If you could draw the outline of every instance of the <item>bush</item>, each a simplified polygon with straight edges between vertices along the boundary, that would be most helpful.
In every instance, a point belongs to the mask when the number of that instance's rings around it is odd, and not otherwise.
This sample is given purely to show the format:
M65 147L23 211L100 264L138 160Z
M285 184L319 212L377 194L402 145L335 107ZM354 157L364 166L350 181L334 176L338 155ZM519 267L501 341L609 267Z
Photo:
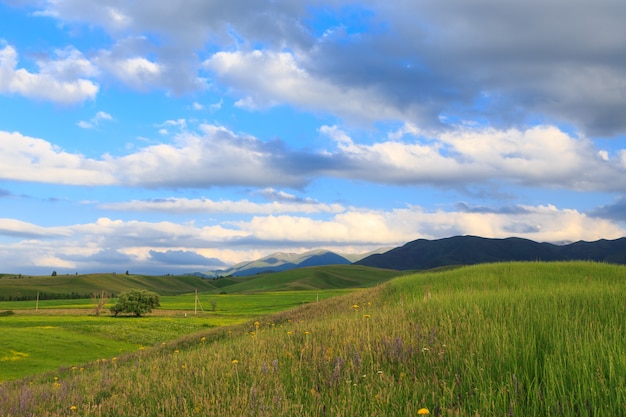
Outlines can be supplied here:
M138 317L145 313L149 313L153 310L151 309L160 307L160 300L158 294L144 290L131 290L119 294L116 304L110 309L112 314L116 316L121 313L133 314Z

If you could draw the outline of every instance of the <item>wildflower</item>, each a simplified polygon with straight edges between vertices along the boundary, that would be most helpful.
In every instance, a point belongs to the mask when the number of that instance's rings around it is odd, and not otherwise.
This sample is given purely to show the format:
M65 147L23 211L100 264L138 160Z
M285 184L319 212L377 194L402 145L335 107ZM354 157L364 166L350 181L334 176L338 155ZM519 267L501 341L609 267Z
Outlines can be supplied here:
M73 411L77 410L77 406L73 405L70 407L71 412L72 411Z
M426 415L430 414L429 410L426 408L420 408L417 412L418 415Z
M309 335L311 333L309 331L305 331L304 333L305 335Z
M231 363L234 364L238 364L239 361L237 359L233 359Z
M292 331L287 331L287 334L290 335L292 334Z
M255 320L254 325L257 329L258 328L260 324L257 320L256 322Z
M174 352L174 354L178 354L179 352L179 351L177 348Z
M203 337L199 340L203 343L207 342L206 341L206 337Z
M357 309L359 308L359 305L355 303L355 304L352 305L351 308L356 310Z
M369 314L365 314L362 316L366 319L369 319L371 316Z

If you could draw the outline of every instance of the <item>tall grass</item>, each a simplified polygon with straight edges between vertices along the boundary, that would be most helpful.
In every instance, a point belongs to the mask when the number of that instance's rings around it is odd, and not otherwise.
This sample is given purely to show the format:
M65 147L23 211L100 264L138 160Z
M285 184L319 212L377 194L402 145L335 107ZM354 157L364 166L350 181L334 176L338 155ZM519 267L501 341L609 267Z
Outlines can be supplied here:
M390 283L266 317L238 326L220 328L137 352L115 360L100 361L87 366L0 385L0 415L162 416L409 416L426 406L434 416L626 416L626 341L623 324L626 313L626 267L577 262L573 263L510 263L475 266L434 274L419 274L395 279Z

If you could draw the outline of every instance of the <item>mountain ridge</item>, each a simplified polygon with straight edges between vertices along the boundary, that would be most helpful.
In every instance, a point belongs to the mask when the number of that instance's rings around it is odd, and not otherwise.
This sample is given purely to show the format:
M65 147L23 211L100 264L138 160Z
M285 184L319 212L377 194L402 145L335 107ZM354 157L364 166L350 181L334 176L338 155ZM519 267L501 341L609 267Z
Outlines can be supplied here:
M354 263L358 265L403 270L421 270L453 265L468 265L480 263L514 261L555 261L584 260L622 264L626 264L626 236L613 240L602 239L592 242L581 241L560 245L544 242L538 242L527 239L516 237L497 239L466 235L433 240L419 239L410 242L381 254L373 254Z

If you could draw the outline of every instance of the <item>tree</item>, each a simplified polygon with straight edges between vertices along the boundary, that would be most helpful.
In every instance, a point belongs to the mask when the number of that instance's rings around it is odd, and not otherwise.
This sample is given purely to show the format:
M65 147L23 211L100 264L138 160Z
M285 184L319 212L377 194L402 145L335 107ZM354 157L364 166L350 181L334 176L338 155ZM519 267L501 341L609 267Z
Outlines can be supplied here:
M55 271L53 271L51 275L52 276L54 277L57 276L57 272Z
M138 317L145 313L149 313L153 310L151 309L160 307L160 300L158 294L144 290L131 290L119 294L116 303L111 309L111 313L115 316L121 313L133 314Z
M105 293L102 290L100 294L92 294L92 299L95 305L95 316L99 316L102 310L108 301L108 298L105 297Z

